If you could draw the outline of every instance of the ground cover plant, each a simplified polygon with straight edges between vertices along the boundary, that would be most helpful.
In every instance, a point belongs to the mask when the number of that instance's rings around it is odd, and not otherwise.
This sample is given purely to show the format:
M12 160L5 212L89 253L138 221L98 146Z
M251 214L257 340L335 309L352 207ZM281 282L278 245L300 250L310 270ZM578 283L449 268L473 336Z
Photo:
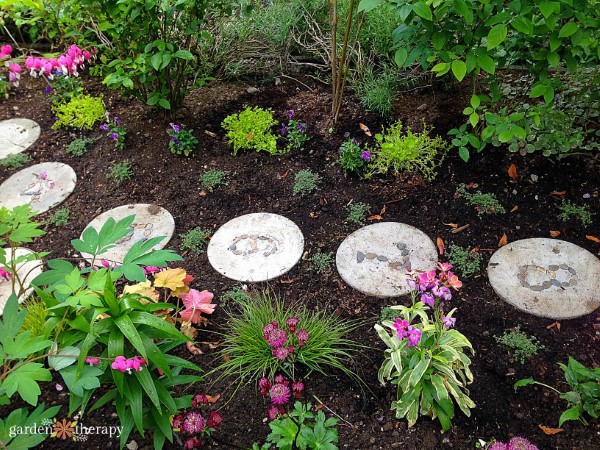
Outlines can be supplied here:
M206 10L207 33L187 48L197 58L194 64L185 59L185 96L168 119L145 103L169 97L167 90L151 96L138 89L142 102L105 87L101 80L112 72L156 90L157 78L176 74L174 56L189 31L134 41L131 55L122 54L147 17L146 11L112 10L112 3L60 1L72 7L70 17L56 17L60 38L50 44L68 56L66 32L97 47L96 77L79 70L84 94L104 98L105 110L127 125L126 148L120 149L98 126L106 121L104 114L91 129L53 128L51 78L76 93L78 85L34 67L35 79L26 65L32 47L13 44L8 61L23 64L21 75L2 64L8 98L0 101L0 117L29 117L41 124L42 136L25 152L33 163L57 161L72 165L78 177L76 191L61 205L72 211L67 225L59 227L45 225L58 208L36 217L18 209L16 217L0 211L0 247L27 246L44 259L44 276L53 279L21 309L13 299L4 311L1 338L4 374L19 373L7 383L10 405L0 400L0 441L7 446L54 449L107 448L224 448L224 442L246 448L287 445L365 450L400 447L424 449L476 448L477 443L502 449L514 444L551 448L595 449L598 423L594 385L599 360L597 312L575 319L553 320L524 313L503 302L490 287L485 269L466 278L454 267L464 284L448 301L439 286L418 293L414 304L409 296L389 299L366 296L349 287L332 266L330 271L307 270L317 249L334 252L343 239L362 225L347 222L347 204L365 203L375 212L364 223L405 222L425 232L438 247L440 261L447 261L444 245L451 243L489 257L501 244L527 238L557 236L598 255L595 215L587 228L573 216L565 223L558 217L561 198L598 211L597 160L589 159L595 131L593 71L550 70L548 80L536 78L517 90L521 69L496 67L495 75L516 94L491 108L472 99L475 79L478 96L489 89L482 75L458 84L413 66L403 68L399 77L423 83L395 86L390 120L368 111L351 89L366 63L378 77L402 46L392 49L400 19L393 3L354 17L363 22L356 46L349 38L349 75L336 126L332 124L331 23L327 3L284 0L253 5L256 15L234 8L224 23L219 8ZM255 334L269 364L290 372L266 374L279 404L255 382L238 384L240 356L224 349L232 318L243 317L241 304L256 305L256 292L274 291L287 312L301 309L335 323L357 323L343 338L360 345L337 367L325 366L323 374L294 360L294 379L290 378L292 355L302 355L298 343L270 346L263 325ZM308 253L289 272L266 283L238 282L213 271L205 251L210 235L230 219L260 210L281 214L300 226ZM96 271L82 255L82 232L97 213L129 203L153 203L169 210L177 227L166 249L181 249L187 231L201 228L200 252L183 249L184 262L170 261L168 272L148 264L95 260ZM373 174L368 167L383 135L398 120L420 134L425 119L433 139L459 127L475 113L482 127L496 126L484 152L471 151L468 165L453 151L448 152L432 181L413 167ZM594 37L585 17L572 18L569 4L535 15L530 51L582 38L570 47L593 63ZM222 121L248 107L271 111L278 153L238 151L235 158ZM412 386L399 396L398 385L379 383L378 368L389 367L385 343L373 327L379 320L393 323L383 327L401 355L414 357L413 364L431 364L417 385L397 377L397 381ZM457 336L454 330L466 338L452 367L462 393L444 384L452 407L440 389L430 354L448 358L434 341ZM521 365L493 338L518 325L546 348ZM509 26L505 42L488 50L485 40L494 24L482 24L473 53L478 64L523 39ZM455 191L462 184L470 195L480 190L494 196L508 213L482 216ZM199 142L187 158L170 152L167 134L171 123L193 130ZM310 139L291 151L280 127L293 119L306 124ZM353 172L340 166L340 148L353 137L359 142L357 156L368 168ZM136 178L119 186L104 178L111 164L125 159L135 167ZM207 193L199 178L211 168L234 174L226 188ZM123 435L93 434L68 438L68 422L87 426L123 427ZM304 169L318 176L318 189L305 196L293 195L295 176ZM18 284L11 252L0 252L0 283ZM473 60L458 47L438 57L451 59L449 75ZM444 20L434 26L436 46L465 36L443 29L453 22ZM124 337L120 353L119 324L130 316L143 343ZM34 25L25 13L18 25L6 20L7 31L18 40ZM75 138L96 139L80 157L65 150ZM414 3L409 26L427 25L425 6ZM557 17L556 40L538 39L538 29ZM186 3L162 2L174 13L164 18L181 24ZM19 427L50 420L52 431L33 436ZM538 384L514 391L515 381L530 378L560 390L559 395ZM348 5L339 2L338 44L342 44ZM23 231L38 218L41 233L23 240ZM559 97L545 108L540 101L549 85ZM80 349L88 333L96 338L86 359ZM276 326L294 340L303 326L291 333L286 318ZM34 4L7 5L7 11L32 11ZM528 98L534 83L544 84L542 97ZM566 87L555 86L555 75L575 80ZM410 360L402 359L402 369L419 378ZM527 102L531 116L510 117ZM420 393L416 422L413 402L405 416L403 409ZM208 76L235 78L233 83L218 80L202 85ZM214 52L227 53L221 62L202 56ZM7 240L6 225L24 227ZM571 363L573 375L564 376L570 356L585 369ZM470 122L460 140L474 141ZM15 171L0 167L0 183ZM532 137L523 146L518 126ZM408 311L424 313L403 324ZM231 377L218 367L230 361ZM38 23L42 35L55 25ZM160 363L162 352L174 381ZM567 36L573 21L581 32ZM544 156L549 141L557 152ZM561 422L562 432L546 434ZM238 133L242 144L254 137ZM157 406L151 385L161 394ZM560 420L565 409L574 420ZM138 323L141 317L160 328ZM519 64L544 60L521 58ZM512 24L524 21L511 15Z

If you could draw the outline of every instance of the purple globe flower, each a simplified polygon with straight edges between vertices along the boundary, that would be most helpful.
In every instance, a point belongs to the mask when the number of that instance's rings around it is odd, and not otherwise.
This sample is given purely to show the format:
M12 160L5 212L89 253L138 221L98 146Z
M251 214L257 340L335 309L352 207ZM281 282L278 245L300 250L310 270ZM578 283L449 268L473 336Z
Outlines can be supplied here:
M280 383L275 383L269 391L269 395L273 404L283 405L288 402L291 394L289 387L284 385Z
M201 432L204 427L205 422L202 416L198 413L194 412L190 412L186 417L183 422L182 427L184 431L190 434L196 434Z
M371 153L368 151L364 151L363 153L362 151L361 157L365 162L369 162L371 159Z

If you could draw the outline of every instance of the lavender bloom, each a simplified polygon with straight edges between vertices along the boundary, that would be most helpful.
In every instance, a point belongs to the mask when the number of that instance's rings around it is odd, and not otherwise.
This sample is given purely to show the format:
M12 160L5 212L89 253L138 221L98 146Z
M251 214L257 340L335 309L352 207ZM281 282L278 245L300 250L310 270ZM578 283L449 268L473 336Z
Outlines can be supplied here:
M119 135L116 133L112 133L111 136L110 136L113 141L118 141Z
M408 347L412 347L417 346L420 340L422 333L419 329L411 327L409 327L408 332L408 340L407 345Z
M281 133L283 136L286 132L286 128L284 124L282 124L281 129Z
M109 128L107 124L102 124L99 128L103 131L108 132L109 130Z
M350 135L350 132L345 132L343 136L344 136L345 139L348 139Z
M122 122L118 119L119 118L115 116L114 119L115 124L118 125L122 125Z
M176 137L174 136L170 136L170 139L178 146L182 145L181 144L180 140Z
M297 126L299 131L304 132L306 131L306 124L298 122Z
M421 301L425 304L431 307L433 307L435 302L432 294L428 292L426 292L421 295Z
M445 329L448 329L454 326L456 322L456 319L451 317L444 317L442 320L443 325Z
M363 153L362 151L361 158L366 162L367 162L371 160L371 153L368 151L364 151Z
M294 110L290 110L288 114L288 118L291 120L294 114Z
M51 86L46 86L45 90L45 94L49 94L51 92L52 88Z
M180 126L173 123L170 123L171 128L177 133L179 133L181 128L180 127Z

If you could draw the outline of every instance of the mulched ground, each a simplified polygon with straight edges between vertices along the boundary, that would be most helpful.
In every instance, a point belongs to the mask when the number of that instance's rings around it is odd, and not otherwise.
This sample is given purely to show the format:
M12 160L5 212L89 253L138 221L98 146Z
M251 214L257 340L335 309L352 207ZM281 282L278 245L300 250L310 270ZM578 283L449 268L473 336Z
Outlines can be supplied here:
M533 237L549 237L550 230L560 231L560 237L599 255L600 246L584 236L600 234L597 215L593 224L585 229L577 221L560 222L557 208L563 198L599 211L598 161L574 158L553 162L535 155L524 158L501 149L488 149L465 164L453 153L446 159L435 182L425 183L419 176L379 177L366 181L344 176L336 160L346 130L364 142L374 142L359 129L360 122L377 132L385 121L368 113L349 95L342 110L339 129L329 134L330 95L327 86L281 78L278 85L259 82L232 84L216 82L187 96L185 107L171 121L182 122L194 130L201 144L190 158L174 156L166 149L168 121L135 101L105 90L97 79L86 79L86 89L93 94L104 93L107 110L121 118L128 130L125 150L119 152L98 129L87 133L51 129L53 115L41 82L27 77L14 96L0 102L0 118L25 117L36 120L42 127L42 136L29 152L34 162L57 161L71 165L79 176L76 189L63 205L72 210L69 224L60 228L48 227L47 234L30 245L34 250L52 251L52 257L72 257L70 243L98 213L130 202L154 203L168 209L175 218L177 232L167 248L179 249L180 235L197 226L215 229L238 215L262 211L282 214L295 222L303 231L307 253L334 252L345 237L358 227L345 221L349 201L371 204L373 215L384 209L383 220L405 222L422 230L433 239L480 249L486 264L504 233L510 241ZM335 272L328 276L317 275L304 260L282 278L250 288L271 288L289 302L296 302L346 318L361 318L365 324L350 337L370 347L357 357L352 367L367 383L368 390L335 372L326 377L315 375L306 380L307 391L341 418L339 448L360 450L404 448L409 449L473 449L478 438L508 440L511 436L524 435L543 449L599 449L600 422L593 419L587 427L578 422L567 422L559 434L547 435L537 426L555 427L566 403L548 390L532 386L514 393L513 382L529 376L563 390L567 387L558 364L571 355L590 368L600 366L600 337L593 326L600 320L600 311L582 318L560 322L560 329L549 326L555 321L526 315L501 301L491 289L484 271L464 280L464 287L454 299L458 329L470 339L476 350L472 367L475 378L469 392L477 405L470 418L458 413L452 429L442 435L438 423L422 417L412 429L396 419L388 407L396 394L393 386L380 387L376 373L382 361L383 347L372 328L382 308L405 300L367 297L348 287ZM248 152L233 156L219 123L229 114L240 111L245 104L272 108L277 119L285 122L289 108L308 125L311 138L303 150L276 157ZM247 448L267 435L266 405L254 385L243 386L234 396L227 380L217 382L206 392L215 375L203 385L189 387L189 392L222 395L217 405L225 420L219 437ZM395 117L417 128L424 118L442 134L460 122L465 97L458 92L428 88L407 93L397 99ZM184 253L183 267L197 278L191 287L211 290L217 297L239 284L212 271L205 254ZM493 338L516 326L537 337L546 348L522 365L515 361ZM476 183L481 191L494 193L510 213L481 217L454 194L459 183ZM292 196L294 173L310 168L323 178L317 193L308 197ZM118 440L92 436L84 444L47 439L39 448L50 449L85 448L118 448ZM231 174L229 186L205 194L198 178L207 168L218 168ZM110 165L129 160L137 176L117 187L104 177ZM83 158L67 155L65 145L83 134L101 138ZM213 349L203 345L204 355L192 356L183 348L175 352L209 370L219 364ZM83 418L85 426L118 424L114 409L108 407ZM219 307L198 340L213 341L227 317ZM46 404L65 404L58 418L65 416L68 402L65 392L58 393L51 382L44 386L43 397ZM517 167L519 179L515 184L506 173L512 163ZM150 440L131 435L141 448L152 448ZM453 234L448 224L469 225L463 232ZM0 168L0 181L15 171ZM248 86L258 87L258 93L247 93ZM550 194L565 191L564 197ZM39 216L42 221L53 211Z

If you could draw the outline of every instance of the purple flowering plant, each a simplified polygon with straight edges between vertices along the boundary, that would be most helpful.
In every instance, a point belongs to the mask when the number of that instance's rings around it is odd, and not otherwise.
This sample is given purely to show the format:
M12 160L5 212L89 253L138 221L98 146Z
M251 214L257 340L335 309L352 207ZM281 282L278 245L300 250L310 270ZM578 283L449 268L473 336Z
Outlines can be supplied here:
M467 385L474 381L470 367L471 362L466 352L473 353L473 347L466 337L454 328L456 320L453 316L457 308L446 311L452 300L453 292L462 287L462 282L452 273L450 264L440 263L437 269L417 274L409 272L410 277L406 282L410 289L411 306L398 305L391 308L400 312L395 321L387 320L375 325L376 332L386 345L385 359L378 373L379 380L383 385L388 381L398 385L397 400L392 402L391 409L396 411L396 419L407 418L409 427L413 425L421 415L439 419L444 430L450 429L456 404L465 415L470 416L470 411L475 405L468 395Z
M122 150L125 148L125 143L126 131L125 127L122 123L117 116L112 116L112 120L110 113L105 112L106 122L102 124L99 128L106 133L107 136L114 142L115 148Z
M176 123L170 123L170 127L167 131L169 138L169 148L172 153L188 156L193 152L198 143L198 139L192 134L192 130L185 129L184 125L174 124Z
M293 110L288 111L288 123L286 127L285 123L281 125L280 134L289 142L285 150L298 149L302 149L304 143L310 139L307 133L307 125L303 122L292 118L296 112Z
M367 150L363 150L360 145L360 143L355 137L350 137L350 133L346 132L344 135L345 140L339 150L340 152L340 157L339 162L345 173L354 173L362 177L366 172L368 168L368 164L371 159L371 152Z
M222 415L215 411L210 411L208 415L202 410L206 409L217 400L219 396L214 397L204 394L196 394L193 399L191 404L192 408L172 417L171 420L173 431L178 437L182 438L183 448L188 449L200 448L203 442L210 438L217 440L212 434L219 429L223 421Z

